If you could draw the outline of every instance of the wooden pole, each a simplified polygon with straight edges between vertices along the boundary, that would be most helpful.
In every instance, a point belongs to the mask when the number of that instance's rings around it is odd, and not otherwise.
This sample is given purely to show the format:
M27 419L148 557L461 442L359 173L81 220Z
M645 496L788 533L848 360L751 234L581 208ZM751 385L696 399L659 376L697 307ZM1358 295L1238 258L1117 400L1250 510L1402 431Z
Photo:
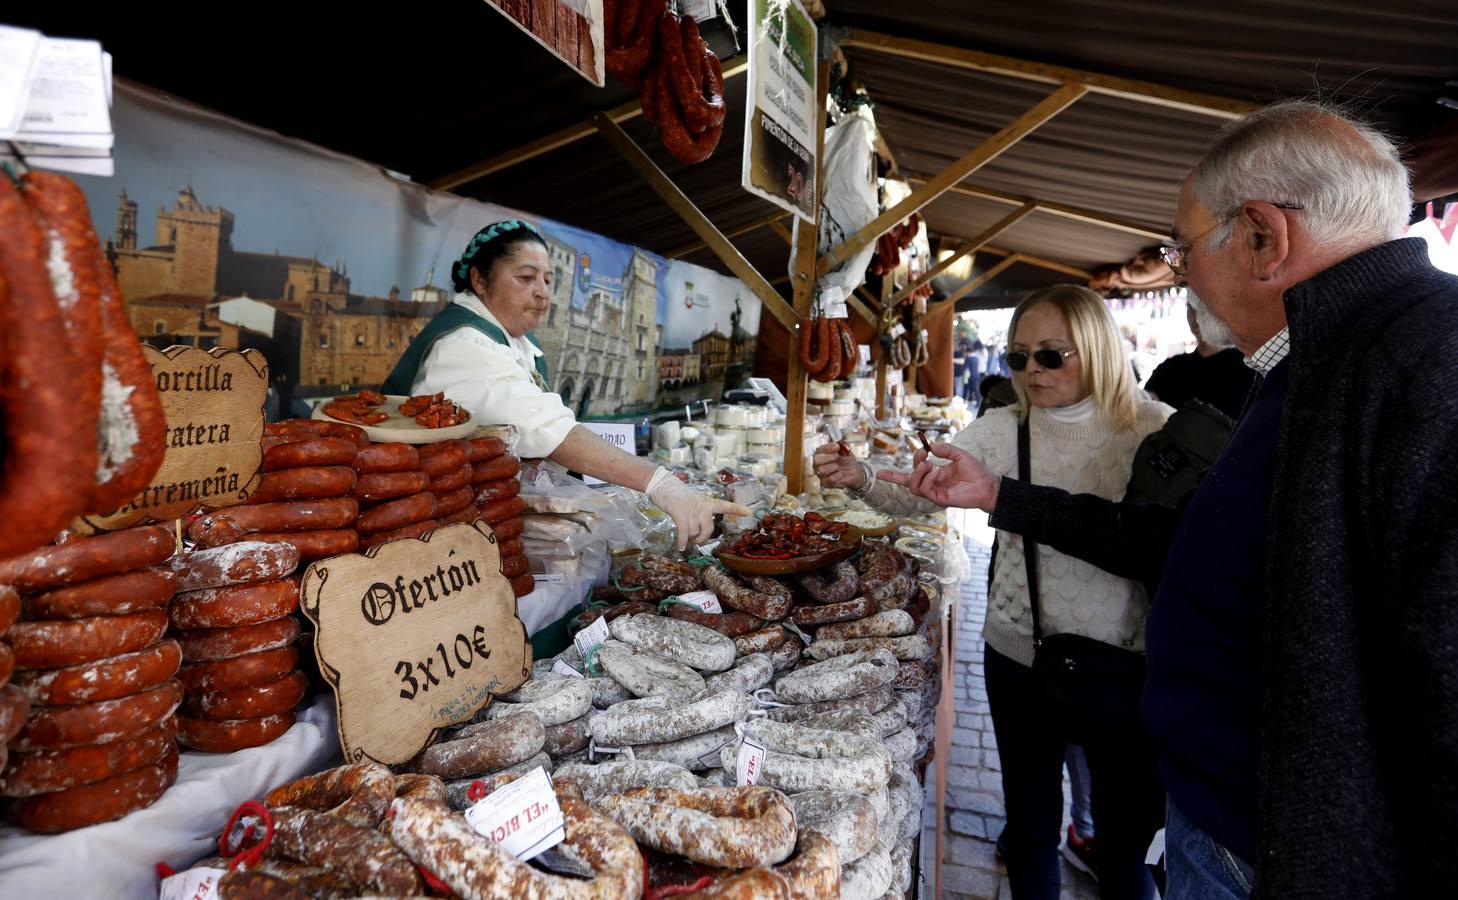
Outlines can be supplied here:
M724 232L726 238L732 239L752 232L764 227L777 224L779 220L785 218L788 214L780 212L769 215ZM680 258L704 249L709 245L701 240L680 247L664 254L665 258Z
M594 121L588 120L558 130L492 156L429 182L428 186L435 190L450 190L570 144L596 133ZM597 115L605 115L617 124L642 115L642 102L636 98ZM747 58L724 68L724 77L728 79L746 73L748 68Z
M1237 119L1255 110L1259 105L1230 98L1170 87L1164 85L1009 57L943 44L895 36L856 28L840 46L848 48L860 48L902 57L938 63L1028 81L1061 84L1078 84L1098 94L1225 119Z
M819 63L817 70L817 113L814 125L817 137L816 169L813 180L815 199L815 222L811 224L800 221L793 249L793 294L794 312L800 319L800 328L809 327L817 277L815 261L818 240L824 169L824 136L830 77L828 60ZM783 468L789 495L799 495L804 489L805 412L808 376L799 359L799 331L791 328L786 390L787 412ZM771 227L783 228L778 222Z
M792 333L798 324L798 317L775 289L652 160L618 125L605 115L597 114L593 120L605 138L645 179L670 207L686 222L726 265L760 300L765 310L775 316Z
M976 237L965 243L954 253L935 265L920 277L892 297L891 304L895 305L935 278L958 260L979 250L998 235L1007 230L1038 209L1037 202L1030 201L987 229Z
M1089 89L1083 85L1067 84L1056 90L1007 126L998 131L890 209L885 211L870 223L820 259L819 270L822 275L835 268L880 237L884 233L945 192L972 173L1010 148L1087 93Z
M1037 204L1038 213L1136 235L1158 241L1171 240L1169 229L1134 221L1083 208L1055 203L965 183L950 188L947 192L1012 206L1018 206L1029 203ZM926 179L910 175L906 180L911 184L924 184Z
M1014 253L1006 257L982 274L970 280L941 302L945 304L955 305L956 301L968 295L991 280L1012 265L1022 260L1022 254Z
M877 419L885 419L888 413L887 394L888 371L889 365L885 350L878 341L877 368L876 373ZM888 304L892 291L893 285L889 276L882 279L881 307L884 316L891 312Z

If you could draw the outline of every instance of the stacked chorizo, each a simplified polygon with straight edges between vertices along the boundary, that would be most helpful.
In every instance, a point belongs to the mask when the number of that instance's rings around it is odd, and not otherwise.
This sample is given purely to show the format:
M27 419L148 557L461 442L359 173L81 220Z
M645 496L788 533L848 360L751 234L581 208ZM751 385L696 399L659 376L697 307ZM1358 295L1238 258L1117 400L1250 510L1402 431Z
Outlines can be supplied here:
M33 832L54 833L109 821L155 802L176 777L176 716L184 691L176 676L183 656L177 641L166 639L167 605L175 593L177 576L167 564L174 540L165 528L146 527L79 539L0 560L0 626L6 627L0 654L0 696L0 816Z
M299 587L295 572L302 562L298 546L261 534L262 540L251 539L185 553L173 560L180 587L168 606L170 623L185 660L178 674L185 693L179 724L178 742L189 748L209 752L229 752L272 742L294 725L295 710L307 692L308 678L299 667L300 652L295 643L301 631L298 619ZM254 511L265 506L240 507Z

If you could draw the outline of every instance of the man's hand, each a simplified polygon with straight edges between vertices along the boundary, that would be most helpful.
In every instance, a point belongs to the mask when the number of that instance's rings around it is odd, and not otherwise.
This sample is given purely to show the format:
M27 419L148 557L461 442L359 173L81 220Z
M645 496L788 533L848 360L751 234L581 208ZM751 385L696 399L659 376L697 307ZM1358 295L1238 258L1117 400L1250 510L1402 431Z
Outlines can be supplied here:
M823 445L816 449L813 459L814 470L824 486L835 488L861 489L865 482L865 474L857 460L852 456L842 454L839 444L832 443Z
M973 508L991 512L996 503L1000 479L972 455L948 443L938 443L932 447L933 460L923 452L916 453L916 465L912 473L885 470L878 473L878 479L902 485L912 492L945 507Z

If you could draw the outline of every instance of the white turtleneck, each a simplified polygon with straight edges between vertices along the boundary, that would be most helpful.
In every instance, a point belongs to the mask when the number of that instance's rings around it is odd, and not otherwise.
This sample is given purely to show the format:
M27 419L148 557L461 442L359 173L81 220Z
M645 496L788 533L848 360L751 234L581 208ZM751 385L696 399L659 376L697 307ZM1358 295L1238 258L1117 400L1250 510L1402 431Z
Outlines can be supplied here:
M1095 408L1093 398L1089 396L1078 402L1065 407L1048 408L1044 410L1054 421L1066 425L1075 425L1087 423L1092 420L1095 414Z

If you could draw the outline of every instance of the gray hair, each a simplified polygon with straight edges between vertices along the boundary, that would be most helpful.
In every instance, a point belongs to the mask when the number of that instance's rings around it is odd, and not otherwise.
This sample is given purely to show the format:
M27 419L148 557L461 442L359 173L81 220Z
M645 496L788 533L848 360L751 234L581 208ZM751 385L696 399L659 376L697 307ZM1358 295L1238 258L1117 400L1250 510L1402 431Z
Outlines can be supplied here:
M1269 105L1229 125L1191 174L1194 197L1216 217L1233 216L1249 199L1302 207L1294 213L1314 240L1336 250L1353 251L1402 236L1408 223L1412 202L1409 175L1395 143L1381 132L1331 104L1304 100L1289 100ZM1210 247L1223 246L1232 234L1234 222L1229 220L1211 232Z

